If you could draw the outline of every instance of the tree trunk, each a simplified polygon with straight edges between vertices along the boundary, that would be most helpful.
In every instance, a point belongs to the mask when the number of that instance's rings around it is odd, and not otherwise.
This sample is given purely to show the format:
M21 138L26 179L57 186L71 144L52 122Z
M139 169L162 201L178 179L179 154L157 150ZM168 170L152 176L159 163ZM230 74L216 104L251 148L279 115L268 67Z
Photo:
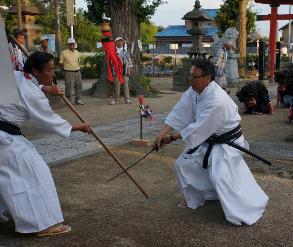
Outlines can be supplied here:
M127 43L127 47L131 57L133 65L133 68L131 68L131 75L129 81L130 95L141 95L150 96L153 94L151 92L147 92L141 85L139 82L141 75L141 66L140 51L138 46L138 42L140 35L140 23L135 11L134 0L130 0L120 1L110 0L111 28L114 40L117 37L122 37ZM99 79L94 87L91 91L92 95L99 97L106 97L107 94L112 94L113 90L111 84L107 82L106 67L104 67L102 71Z
M90 88L87 92L85 92L86 95L90 95L95 97L104 98L108 98L108 97L113 95L113 84L109 82L108 83L107 74L107 69L106 62L103 63L103 69L102 67L101 72L97 81L93 86L94 87Z
M244 78L246 75L246 52L247 32L247 14L246 16L247 10L248 0L240 0L239 5L240 5L239 12L239 35L238 44L240 56L239 61L239 74L241 78Z

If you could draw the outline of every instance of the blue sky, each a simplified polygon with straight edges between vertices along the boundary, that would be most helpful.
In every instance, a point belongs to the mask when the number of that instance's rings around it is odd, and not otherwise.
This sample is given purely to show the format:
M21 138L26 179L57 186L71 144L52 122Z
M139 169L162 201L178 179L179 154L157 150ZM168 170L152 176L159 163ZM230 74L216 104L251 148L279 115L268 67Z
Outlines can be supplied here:
M185 13L192 10L195 0L166 0L167 3L159 7L155 14L151 20L155 25L159 25L165 27L169 25L179 25L185 23L181 19ZM221 3L224 2L221 0L200 0L201 4L203 8L219 8ZM269 21L263 22L257 22L257 30L263 35L269 36ZM258 4L253 3L253 9L258 11L259 14L270 14L270 8L268 5ZM289 5L284 5L279 8L279 14L289 14ZM86 9L86 2L83 0L76 0L77 7ZM289 22L283 21L279 21L279 28ZM292 6L292 13L293 11L293 4Z

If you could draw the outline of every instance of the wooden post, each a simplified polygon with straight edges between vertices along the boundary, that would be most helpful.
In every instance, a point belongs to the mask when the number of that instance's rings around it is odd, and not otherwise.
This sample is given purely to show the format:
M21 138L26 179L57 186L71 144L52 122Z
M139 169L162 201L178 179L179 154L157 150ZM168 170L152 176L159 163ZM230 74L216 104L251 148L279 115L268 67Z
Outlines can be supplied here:
M270 72L269 70L270 76L270 82L274 82L275 63L276 44L277 28L277 14L279 5L277 4L272 4L271 7L271 11L270 30L270 40L269 44L270 52Z
M239 15L239 31L238 44L240 57L239 58L239 74L241 78L244 78L246 75L246 53L247 33L246 27L247 23L247 13L246 15L248 1L246 0L241 0L239 4L240 4Z
M59 0L54 0L54 7L55 27L55 44L57 57L59 58L61 54L61 39L60 22L60 16L59 12L60 6Z
M18 24L18 31L22 31L22 15L21 11L22 13L21 4L21 0L17 0L17 8Z
M264 41L261 40L259 43L259 80L264 80L265 78L265 66L266 68L265 63L265 45Z

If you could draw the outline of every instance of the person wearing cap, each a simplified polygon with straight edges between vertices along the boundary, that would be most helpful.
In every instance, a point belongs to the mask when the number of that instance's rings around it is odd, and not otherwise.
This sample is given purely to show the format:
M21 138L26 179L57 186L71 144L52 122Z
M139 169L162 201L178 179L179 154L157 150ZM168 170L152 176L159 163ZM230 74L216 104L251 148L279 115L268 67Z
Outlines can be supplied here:
M129 53L125 48L124 44L123 39L122 37L117 37L115 40L116 45L116 49L118 56L122 62L123 68L124 83L122 84L124 96L124 101L127 105L131 103L130 99L128 82L130 74L131 67L133 67L133 66ZM117 104L119 103L120 93L120 82L117 77L118 76L115 76L114 81L114 98L111 102L112 105Z
M234 50L235 50L232 40L228 39L226 39L222 47L217 53L217 54L213 59L213 63L215 67L216 71L216 75L215 80L219 85L224 90L229 94L231 92L226 90L227 84L227 82L225 74L225 70L227 59L227 51Z
M80 57L79 53L75 48L75 44L76 42L74 38L68 38L67 43L69 48L63 51L62 51L59 62L64 71L65 83L65 96L69 99L71 98L72 94L72 89L74 86L75 94L75 104L84 105L80 98L82 90L82 82L80 70Z
M40 38L40 45L36 45L36 46L37 51L39 51L51 54L51 55L55 56L55 55L53 51L49 49L48 44L48 40L49 40L47 36L43 35Z

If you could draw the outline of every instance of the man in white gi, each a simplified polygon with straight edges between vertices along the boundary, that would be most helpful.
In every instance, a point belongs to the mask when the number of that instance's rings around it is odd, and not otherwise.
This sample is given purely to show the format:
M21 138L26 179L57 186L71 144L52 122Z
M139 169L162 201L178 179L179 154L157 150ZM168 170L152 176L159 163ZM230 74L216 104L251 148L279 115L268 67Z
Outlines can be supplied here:
M53 112L46 97L43 92L50 92L57 95L63 95L63 91L58 90L57 86L52 86L54 90L49 89L52 83L54 67L53 58L51 54L40 52L35 52L28 59L24 65L24 72L15 72L17 85L20 95L20 101L19 105L8 103L0 103L0 155L1 159L0 164L0 215L7 210L10 214L15 224L15 231L22 233L34 233L38 236L45 236L65 233L71 230L70 226L62 224L63 217L54 182L49 168L43 159L38 153L32 143L22 135L20 128L27 120L31 119L39 125L44 130L64 137L68 137L72 131L80 131L89 133L88 124L78 124L72 125ZM7 220L2 215L0 221Z
M155 141L155 144L158 148L175 140L181 139L186 143L187 147L179 157L176 162L175 166L179 189L186 199L178 204L179 207L186 207L194 209L204 204L205 200L215 200L219 199L224 211L227 220L236 225L241 225L242 222L249 225L255 223L262 215L269 199L256 182L247 165L243 159L240 151L232 147L225 144L218 144L210 145L205 141L213 135L233 141L237 144L244 147L248 146L241 132L240 125L240 119L237 106L224 90L214 81L215 70L213 64L206 59L194 59L190 72L190 83L191 87L184 93L181 99L170 112L165 121L165 123ZM178 131L170 136L165 136L173 130Z

